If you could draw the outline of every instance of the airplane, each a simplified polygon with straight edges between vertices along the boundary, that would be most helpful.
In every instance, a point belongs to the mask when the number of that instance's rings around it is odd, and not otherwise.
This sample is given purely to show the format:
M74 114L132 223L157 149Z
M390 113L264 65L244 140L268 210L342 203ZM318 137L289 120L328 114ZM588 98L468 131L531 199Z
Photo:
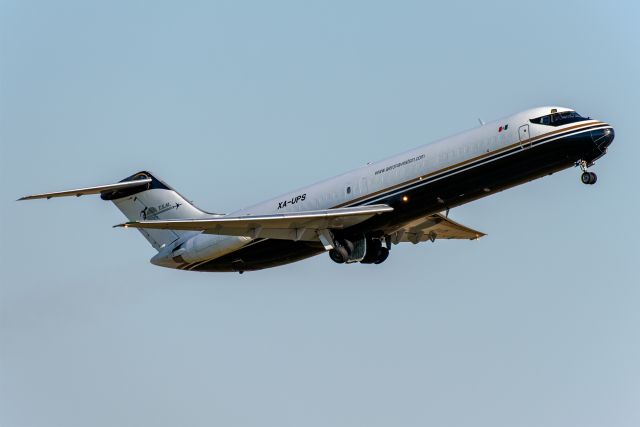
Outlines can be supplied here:
M526 110L443 139L439 140L228 214L209 213L200 209L168 185L147 171L138 172L114 184L26 196L17 200L26 200L95 194L115 204L129 220L113 227L137 228L158 253L149 260L155 265L182 270L213 272L244 272L284 265L326 252L332 261L342 264L380 264L386 260L393 245L405 242L417 243L442 239L478 239L486 234L458 223L448 217L449 209L573 166L581 167L581 183L593 185L598 177L588 169L606 153L615 136L614 129L610 124L582 116L572 109L554 106Z

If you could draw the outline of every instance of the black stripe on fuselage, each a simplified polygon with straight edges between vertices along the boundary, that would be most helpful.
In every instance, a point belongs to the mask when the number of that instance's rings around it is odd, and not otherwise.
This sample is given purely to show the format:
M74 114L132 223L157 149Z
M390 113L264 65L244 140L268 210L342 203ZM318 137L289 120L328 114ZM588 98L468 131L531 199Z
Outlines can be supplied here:
M579 154L576 149L565 144L546 144L559 140L585 138L584 134L596 129L611 127L605 123L593 123L584 126L565 129L517 143L493 153L436 171L421 180L417 179L391 187L360 199L353 200L345 205L352 206L384 202L394 207L394 214L390 216L378 216L348 229L355 234L404 223L419 217L468 202L571 166ZM229 254L209 261L191 264L184 269L203 271L237 271L232 262L242 260L243 271L257 270L292 262L322 253L324 249L319 242L297 242L274 239L258 239ZM398 194L408 195L412 203L403 204ZM486 191L482 180L491 185L490 191ZM581 151L588 149L585 144ZM444 203L439 201L441 195Z

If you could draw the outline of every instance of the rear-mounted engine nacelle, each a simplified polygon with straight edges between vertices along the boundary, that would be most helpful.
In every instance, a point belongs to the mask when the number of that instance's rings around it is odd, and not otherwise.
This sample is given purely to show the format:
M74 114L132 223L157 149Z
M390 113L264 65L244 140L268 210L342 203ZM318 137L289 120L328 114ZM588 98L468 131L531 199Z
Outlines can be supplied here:
M181 264L205 261L217 258L227 254L243 246L252 239L248 237L224 236L220 235L204 234L197 234L176 247L170 248L160 252L150 260L152 264L170 267L174 267Z

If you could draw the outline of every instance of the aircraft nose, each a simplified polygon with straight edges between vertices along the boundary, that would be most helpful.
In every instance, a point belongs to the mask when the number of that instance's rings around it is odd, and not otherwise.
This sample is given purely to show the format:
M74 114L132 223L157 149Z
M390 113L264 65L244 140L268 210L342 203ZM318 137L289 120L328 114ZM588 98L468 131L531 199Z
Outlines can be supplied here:
M611 144L615 137L615 132L613 128L607 128L595 130L591 132L592 139L595 144L600 150L604 150Z

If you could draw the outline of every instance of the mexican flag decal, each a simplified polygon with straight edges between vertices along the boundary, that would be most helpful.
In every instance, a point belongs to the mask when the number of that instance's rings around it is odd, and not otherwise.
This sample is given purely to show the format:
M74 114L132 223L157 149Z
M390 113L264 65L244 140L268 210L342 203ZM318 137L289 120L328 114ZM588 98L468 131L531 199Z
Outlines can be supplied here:
M500 126L498 130L498 132L502 132L503 130L505 131L507 130L509 125L507 124L503 125L505 126Z

